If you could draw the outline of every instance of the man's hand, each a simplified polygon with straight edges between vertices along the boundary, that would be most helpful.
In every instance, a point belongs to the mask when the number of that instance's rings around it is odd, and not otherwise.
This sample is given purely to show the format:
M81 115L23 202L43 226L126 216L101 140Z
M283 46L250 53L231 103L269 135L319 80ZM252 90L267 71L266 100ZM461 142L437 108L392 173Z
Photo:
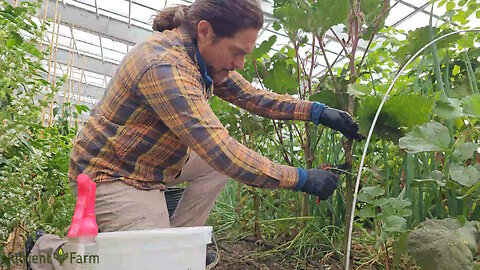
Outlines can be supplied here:
M353 140L361 141L364 137L358 133L359 128L357 123L355 123L352 117L347 112L331 108L326 106L321 114L318 123L322 124L340 132L349 139Z
M333 193L337 187L338 177L334 174L328 171L320 169L310 169L306 171L307 173L307 177L304 185L300 190L306 193L317 196L322 200L326 200Z

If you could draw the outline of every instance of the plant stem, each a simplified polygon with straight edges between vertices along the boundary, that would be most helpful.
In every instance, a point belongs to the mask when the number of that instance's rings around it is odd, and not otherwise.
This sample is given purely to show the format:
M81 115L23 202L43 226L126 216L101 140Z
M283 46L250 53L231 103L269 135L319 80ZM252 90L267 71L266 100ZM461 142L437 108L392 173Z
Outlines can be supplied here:
M469 80L470 86L473 92L473 93L477 94L479 92L477 83L469 57L467 51L464 51L464 56L466 64L467 69L467 73Z
M385 179L385 191L386 197L390 197L390 172L388 162L388 145L385 139L382 139L383 147L384 166L386 174Z
M448 89L447 91L444 86L443 81L441 74L440 66L438 57L438 53L437 48L435 43L431 45L431 47L434 63L434 68L435 74L437 81L437 89L441 90L443 92L449 97L450 97L450 93ZM434 40L433 25L432 27L433 19L433 10L434 4L432 1L432 7L430 16L429 29L430 40Z

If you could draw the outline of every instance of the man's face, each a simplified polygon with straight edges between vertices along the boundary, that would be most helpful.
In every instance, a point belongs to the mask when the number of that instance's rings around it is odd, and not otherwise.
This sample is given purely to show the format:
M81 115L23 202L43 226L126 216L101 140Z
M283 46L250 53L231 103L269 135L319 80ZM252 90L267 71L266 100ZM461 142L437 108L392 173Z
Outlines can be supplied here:
M219 83L226 79L230 71L238 69L243 69L244 66L245 56L253 51L259 30L257 29L249 29L238 31L232 38L217 38L214 33L209 23L205 21L200 21L198 28L198 44L200 53L207 65L208 73L211 76L215 83Z

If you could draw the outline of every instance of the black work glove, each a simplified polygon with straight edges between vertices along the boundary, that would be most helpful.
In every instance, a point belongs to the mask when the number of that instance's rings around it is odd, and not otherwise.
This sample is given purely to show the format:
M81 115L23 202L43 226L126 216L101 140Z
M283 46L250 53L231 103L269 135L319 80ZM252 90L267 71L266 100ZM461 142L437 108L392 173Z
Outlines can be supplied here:
M304 185L300 190L306 193L317 196L322 200L326 200L333 193L337 187L338 177L334 174L328 171L320 169L310 169L306 171L307 175L306 181Z
M340 132L346 137L351 140L361 141L364 137L358 133L359 128L357 123L353 119L347 112L331 108L326 106L319 118L318 123L324 125Z

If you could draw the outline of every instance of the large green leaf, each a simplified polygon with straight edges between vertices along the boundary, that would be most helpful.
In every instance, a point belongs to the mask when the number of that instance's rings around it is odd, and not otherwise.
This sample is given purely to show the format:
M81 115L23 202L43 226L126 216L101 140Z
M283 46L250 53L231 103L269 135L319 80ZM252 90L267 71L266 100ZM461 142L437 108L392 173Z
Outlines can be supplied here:
M361 191L358 196L358 200L363 202L367 202L368 203L373 204L374 200L385 193L384 189L381 186L377 185L376 186L370 187L363 187L361 190Z
M325 104L329 106L330 107L338 109L345 110L348 108L349 96L347 93L344 93L334 92L330 90L323 90L310 96L310 101L317 101Z
M293 75L293 68L287 64L286 60L280 59L273 64L273 69L268 70L263 81L264 86L272 90L277 93L282 94L288 93L290 94L294 94L297 92L298 84L297 78Z
M276 42L277 38L275 35L271 35L269 39L264 41L256 48L254 50L252 53L252 55L253 59L257 59L266 54L270 51L274 43Z
M303 30L307 32L313 32L315 31L313 11L309 5L301 5L299 2L301 1L274 1L274 9L273 16L280 20L287 32L294 33L298 30Z
M480 117L480 94L476 94L464 98L462 101L462 102L464 106L464 111L468 116L475 117Z
M407 151L411 153L415 153L433 151L447 151L450 141L450 137L448 129L440 123L432 121L421 126L417 126L412 129L407 135L399 140L399 144L400 148L407 149Z
M457 220L448 218L443 220L432 219L421 223L414 231L410 232L407 241L408 251L422 269L429 270L449 270L453 269L457 270L468 269L472 269L473 265L473 257L475 253L476 255L479 236L478 223L468 222L462 226Z
M442 94L438 100L436 101L435 106L433 110L434 113L443 119L447 120L456 119L457 119L463 116L463 109L462 109L460 100L453 98L447 98L446 95Z
M274 9L273 16L279 19L288 32L294 33L298 30L303 30L307 32L312 32L317 34L320 31L325 32L332 26L345 22L348 16L349 6L349 0L325 0L313 2L311 1L297 0L291 1L293 0L280 0L274 2Z
M413 55L432 40L430 40L429 30L430 32L429 26L424 26L408 32L407 40L410 41L396 51L395 56L400 62L404 63ZM459 35L452 35L435 43L438 49L447 47L452 44L460 38ZM449 33L454 31L450 29L439 30L440 29L433 27L434 39Z
M435 183L442 187L446 185L446 183L444 179L442 177L442 172L438 170L433 170L435 171L430 172L430 176L429 178L419 179L414 179L414 184L417 183Z
M384 109L389 117L388 121L388 125L393 128L411 128L416 125L419 125L425 123L429 120L429 116L433 106L434 100L428 97L420 95L397 95L389 98L386 103Z
M394 215L391 215L387 217L383 226L383 229L388 232L403 232L406 230L407 226L407 221L405 218Z
M404 136L406 132L414 126L422 124L428 121L433 105L434 99L419 95L399 95L390 97L386 102L379 116L379 118L375 127L375 133L379 136L390 140L397 141L400 137ZM367 96L362 99L358 113L358 117L360 125L360 132L365 135L367 134L369 130L374 117L382 99L380 96Z
M358 216L364 218L370 218L375 217L375 213L373 208L369 206L364 206L366 207L361 208L357 213Z
M465 186L470 187L476 184L480 179L480 173L476 168L472 166L468 167L463 166L462 164L454 163L450 165L449 172L449 173L452 179L453 180L461 185Z
M456 157L462 161L465 161L471 158L472 158L474 152L479 148L477 144L475 143L469 142L467 143L462 143L456 146L456 150L454 152L455 157Z
M349 6L349 0L321 0L323 1L318 1L314 4L316 25L319 26L321 31L325 32L331 27L338 24L345 22L348 16Z
M367 24L367 28L363 32L363 38L369 40L377 23L377 20L381 14L383 10L383 6L385 1L381 0L361 0L361 10L364 15L364 19L366 24ZM379 24L379 30L383 28L385 20L388 16L389 10L387 5L387 13L383 15L381 20Z

